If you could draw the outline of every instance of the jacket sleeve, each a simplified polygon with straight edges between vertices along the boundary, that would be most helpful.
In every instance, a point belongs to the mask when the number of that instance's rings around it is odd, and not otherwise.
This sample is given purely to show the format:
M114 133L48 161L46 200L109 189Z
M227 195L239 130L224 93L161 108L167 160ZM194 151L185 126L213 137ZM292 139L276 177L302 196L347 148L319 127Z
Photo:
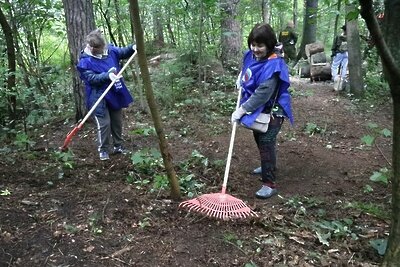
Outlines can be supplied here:
M99 86L107 82L110 82L110 80L108 72L96 73L90 70L82 70L81 72L80 70L81 76L81 78L89 83L90 85Z
M132 44L125 47L114 47L116 50L118 54L119 59L126 59L130 57L135 52L135 48L133 44Z
M273 96L278 84L279 80L279 76L278 74L274 74L271 78L260 84L259 86L246 102L242 104L243 108L248 112L253 112L258 108L266 104L272 97Z

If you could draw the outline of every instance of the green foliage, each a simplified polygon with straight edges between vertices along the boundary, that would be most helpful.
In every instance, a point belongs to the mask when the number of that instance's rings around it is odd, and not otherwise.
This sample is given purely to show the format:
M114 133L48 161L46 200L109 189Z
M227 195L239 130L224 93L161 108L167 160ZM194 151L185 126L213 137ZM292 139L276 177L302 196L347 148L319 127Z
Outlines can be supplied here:
M370 175L370 180L374 182L380 182L386 185L388 184L391 178L392 174L392 173L389 169L385 168L381 168L379 171L375 171L371 177Z
M150 127L148 128L141 128L130 131L131 134L135 135L139 135L146 136L155 135L156 133L155 129L154 127Z
M53 156L57 161L58 162L62 164L62 168L73 169L74 167L74 155L71 149L66 151L57 151L53 152Z
M25 133L17 133L17 134L13 143L20 149L25 149L27 150L35 144L35 142L30 140L27 134Z
M331 221L323 220L315 222L314 227L318 238L321 243L329 247L329 239L334 238L343 238L349 236L356 241L358 239L357 235L353 232L351 228L354 222L350 219L346 218L342 220L335 220Z
M139 171L147 174L155 172L158 168L163 166L161 154L158 149L152 148L145 148L136 152L131 155L131 160L136 169Z
M369 243L378 253L378 254L382 256L386 254L385 253L387 248L388 239L373 239L375 240L370 240Z
M354 208L372 216L382 219L386 220L390 218L390 211L382 205L377 203L367 202L352 202L347 205L347 208Z
M89 221L89 228L91 233L96 234L101 234L103 231L101 225L100 227L101 218L101 214L97 212L92 212L94 213L90 214L88 219Z
M326 128L322 128L317 125L318 124L312 123L307 123L305 129L305 133L306 133L311 136L318 133L319 134L324 134L326 130Z

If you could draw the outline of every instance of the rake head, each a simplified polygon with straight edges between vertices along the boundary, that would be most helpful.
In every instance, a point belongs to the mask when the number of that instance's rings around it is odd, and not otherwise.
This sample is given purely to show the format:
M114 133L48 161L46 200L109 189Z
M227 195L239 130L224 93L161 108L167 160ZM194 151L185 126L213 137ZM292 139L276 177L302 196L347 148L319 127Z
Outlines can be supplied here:
M241 200L227 194L223 193L213 193L211 194L207 194L201 195L196 198L189 200L183 202L179 204L179 208L187 208L189 212L194 211L204 214L209 217L213 217L219 219L227 220L232 219L241 219L253 216L258 217L258 215L253 211Z

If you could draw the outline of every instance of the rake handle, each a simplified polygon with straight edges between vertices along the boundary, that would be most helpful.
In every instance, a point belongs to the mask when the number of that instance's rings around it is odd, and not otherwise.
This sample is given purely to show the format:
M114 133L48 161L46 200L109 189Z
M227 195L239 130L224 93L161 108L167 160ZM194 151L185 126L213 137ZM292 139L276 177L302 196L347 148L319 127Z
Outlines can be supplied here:
M235 139L237 122L235 121L232 125L232 130L229 147L228 152L227 160L225 170L221 193L224 194L226 193L226 190L228 179L233 151L234 141ZM239 88L238 93L237 101L236 105L236 109L239 108L241 96L241 88Z
M66 150L73 137L83 126L83 125L92 114L97 107L100 102L102 101L105 96L110 90L117 80L118 79L115 79L111 81L111 82L105 90L85 116L80 122L67 136L62 147L60 149L64 151L65 150ZM117 75L118 76L120 76L124 71L137 54L137 50L135 50L135 51L121 69Z

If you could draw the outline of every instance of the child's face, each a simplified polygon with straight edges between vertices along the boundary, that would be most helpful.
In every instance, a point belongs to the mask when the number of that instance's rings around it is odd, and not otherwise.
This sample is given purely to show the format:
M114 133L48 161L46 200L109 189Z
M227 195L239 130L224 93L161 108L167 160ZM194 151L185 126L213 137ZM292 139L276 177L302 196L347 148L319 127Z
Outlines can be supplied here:
M266 57L267 55L267 48L265 44L261 43L259 43L253 42L250 47L253 53L257 60L258 59L262 59Z

